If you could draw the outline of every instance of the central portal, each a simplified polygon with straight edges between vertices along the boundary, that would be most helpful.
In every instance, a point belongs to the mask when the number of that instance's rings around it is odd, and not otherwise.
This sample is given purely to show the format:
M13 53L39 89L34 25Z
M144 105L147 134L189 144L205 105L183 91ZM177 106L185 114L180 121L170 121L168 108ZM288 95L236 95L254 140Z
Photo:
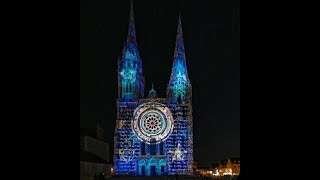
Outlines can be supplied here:
M167 167L167 163L166 163L165 159L160 159L159 161L155 158L152 157L152 158L148 160L146 159L141 159L139 162L138 174L141 176L154 176L167 175L168 173Z

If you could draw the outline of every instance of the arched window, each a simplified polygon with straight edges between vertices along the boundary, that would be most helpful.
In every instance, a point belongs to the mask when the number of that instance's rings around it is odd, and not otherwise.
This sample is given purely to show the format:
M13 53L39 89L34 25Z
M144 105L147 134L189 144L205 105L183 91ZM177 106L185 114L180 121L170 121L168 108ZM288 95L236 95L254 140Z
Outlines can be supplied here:
M163 159L162 158L159 162L160 170L160 175L166 175L167 173L167 164L165 160Z
M139 174L144 176L145 174L146 176L146 164L147 164L145 160L143 159L142 158L139 162Z

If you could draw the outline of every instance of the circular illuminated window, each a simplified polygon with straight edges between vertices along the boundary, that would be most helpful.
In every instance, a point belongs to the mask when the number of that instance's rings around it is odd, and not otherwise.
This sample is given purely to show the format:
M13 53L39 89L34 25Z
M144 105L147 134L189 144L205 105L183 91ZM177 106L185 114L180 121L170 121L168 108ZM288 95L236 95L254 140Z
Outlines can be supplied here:
M172 132L174 123L173 118L171 114L170 109L166 106L162 104L158 103L147 103L139 106L134 112L134 117L132 125L133 130L138 137L140 139L144 141L149 144L150 144L150 142L155 140L156 143L166 140L170 135Z
M144 131L145 132L149 134L158 134L164 127L165 121L164 123L163 119L160 114L159 114L155 112L147 112L141 119L142 127Z

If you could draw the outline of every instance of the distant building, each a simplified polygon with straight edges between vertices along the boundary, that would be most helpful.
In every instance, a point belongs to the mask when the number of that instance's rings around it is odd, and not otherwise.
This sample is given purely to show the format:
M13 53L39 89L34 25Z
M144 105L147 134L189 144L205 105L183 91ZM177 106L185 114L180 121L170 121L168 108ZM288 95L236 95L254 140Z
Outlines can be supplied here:
M200 176L211 176L212 174L212 169L209 167L197 167L197 175Z
M101 122L98 122L97 129L93 128L94 129L80 129L80 180L87 180L92 179L96 175L102 174L106 177L111 176L111 170L112 166L109 161L109 144L103 141L102 135L103 131L101 127Z
M219 161L215 162L211 164L211 168L210 168L212 172L212 176L220 176L219 169Z
M220 176L229 175L234 175L238 176L240 173L240 158L228 158L228 160L221 160L219 163L219 172Z

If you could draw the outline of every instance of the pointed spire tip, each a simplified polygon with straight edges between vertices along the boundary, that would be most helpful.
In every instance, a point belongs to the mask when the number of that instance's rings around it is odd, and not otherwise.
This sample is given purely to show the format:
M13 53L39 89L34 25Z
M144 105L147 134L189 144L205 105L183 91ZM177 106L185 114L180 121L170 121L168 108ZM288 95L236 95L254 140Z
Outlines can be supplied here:
M135 42L136 40L135 24L134 19L134 12L133 5L133 1L131 0L130 14L129 27L128 32L128 36L127 41L131 41Z

